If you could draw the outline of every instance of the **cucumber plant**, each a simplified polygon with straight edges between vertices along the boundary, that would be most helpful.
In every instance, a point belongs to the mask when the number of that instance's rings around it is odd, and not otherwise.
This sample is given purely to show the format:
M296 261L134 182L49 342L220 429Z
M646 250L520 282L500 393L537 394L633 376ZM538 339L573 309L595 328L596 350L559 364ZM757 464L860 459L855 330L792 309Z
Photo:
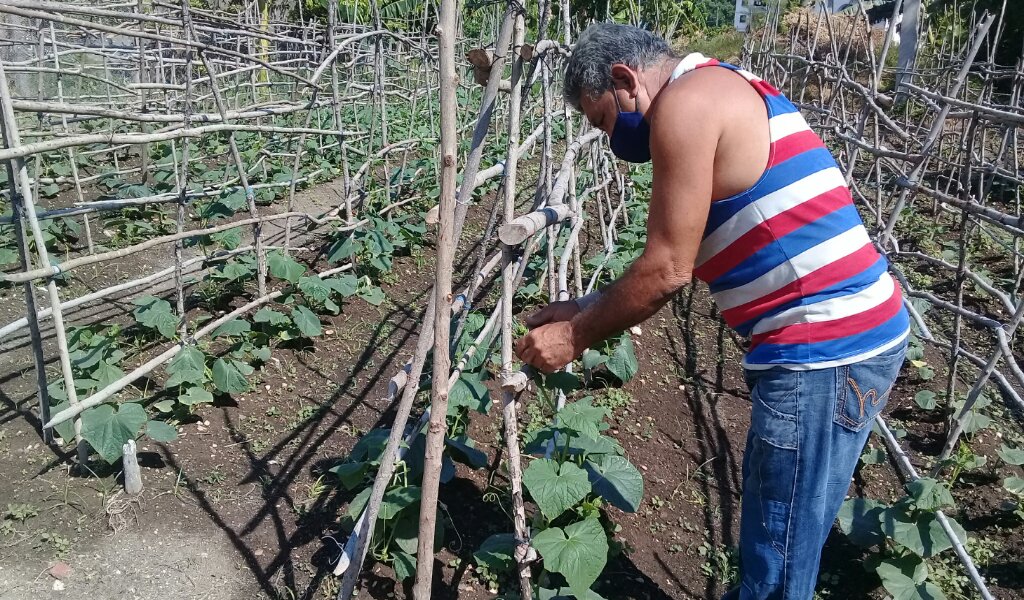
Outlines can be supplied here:
M376 560L392 566L398 579L405 580L415 575L420 491L423 477L427 423L421 423L412 435L402 459L398 464L385 493L369 548ZM473 469L481 469L487 465L487 455L476 447L476 442L467 434L471 413L487 414L491 404L490 393L484 382L487 376L483 349L480 355L467 362L466 369L450 390L444 453L442 458L441 483L449 482L455 475L455 462L463 463ZM329 470L337 477L340 486L350 492L358 492L350 503L342 525L350 531L366 506L387 440L391 432L390 428L379 428L370 431L360 439L344 461ZM455 345L462 349L468 348L483 326L484 317L470 312L466 327ZM447 530L446 520L439 513L435 533L435 551L441 548ZM426 380L419 390L428 390L431 384Z
M946 597L942 589L928 576L933 559L954 546L942 527L935 511L954 507L954 500L946 484L931 478L921 478L907 485L908 495L891 504L872 499L858 498L845 501L838 516L840 528L852 543L862 548L875 550L864 564L865 570L877 574L884 588L897 600L942 600ZM959 542L967 543L967 536L963 528L952 518L946 517Z

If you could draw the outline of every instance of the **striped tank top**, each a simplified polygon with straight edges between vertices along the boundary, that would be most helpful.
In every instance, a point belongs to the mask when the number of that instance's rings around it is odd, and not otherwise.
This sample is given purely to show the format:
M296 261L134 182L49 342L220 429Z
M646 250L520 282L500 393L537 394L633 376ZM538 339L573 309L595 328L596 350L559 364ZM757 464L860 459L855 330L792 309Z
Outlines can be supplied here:
M886 259L875 249L856 210L846 181L830 151L810 128L797 108L771 85L742 69L694 53L681 60L670 81L694 69L711 66L729 68L746 79L763 98L767 108L771 142L768 164L760 179L747 191L712 203L693 276L707 283L725 322L751 342L742 365L750 370L781 366L796 369L824 368L853 363L881 353L903 341L909 330L909 319L898 284L888 272Z

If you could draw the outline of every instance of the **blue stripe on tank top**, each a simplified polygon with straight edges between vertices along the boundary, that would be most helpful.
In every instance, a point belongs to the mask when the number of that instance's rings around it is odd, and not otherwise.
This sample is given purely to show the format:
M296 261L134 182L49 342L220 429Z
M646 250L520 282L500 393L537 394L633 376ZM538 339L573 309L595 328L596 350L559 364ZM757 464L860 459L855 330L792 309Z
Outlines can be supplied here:
M834 298L853 294L865 289L878 281L879 277L888 270L888 264L884 257L880 256L878 260L870 266L862 271L815 293L813 296L800 298L771 309L735 327L736 332L745 337L749 336L754 326L762 320L773 316L792 308L813 304Z
M770 116L777 116L790 113L798 112L798 108L783 96L763 96Z
M746 206L813 174L829 168L835 168L836 164L827 148L819 147L803 153L793 160L788 160L772 167L752 192L748 190L733 198L712 202L704 237L709 235L722 224Z
M895 338L896 332L905 332L909 326L909 318L906 310L900 310L893 317L881 324L866 331L837 339L810 343L782 344L763 343L755 347L746 357L747 362L752 364L779 363L801 364L840 359L864 353L879 347Z
M731 270L720 276L709 286L712 293L716 293L734 288L751 282L802 253L861 224L859 216L852 205L847 205L802 226L756 252Z

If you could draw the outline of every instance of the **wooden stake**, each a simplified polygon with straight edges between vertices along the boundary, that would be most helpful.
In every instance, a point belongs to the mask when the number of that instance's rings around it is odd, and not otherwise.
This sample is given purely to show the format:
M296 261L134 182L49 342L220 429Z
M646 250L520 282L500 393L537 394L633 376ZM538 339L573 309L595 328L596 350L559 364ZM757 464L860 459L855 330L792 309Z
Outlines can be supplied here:
M455 38L457 0L441 0L437 30L439 53L441 122L440 147L441 164L440 217L437 241L434 324L447 324L450 318L453 255L456 242L455 233L455 211L457 136L456 91L458 80L455 64ZM431 596L434 556L433 540L436 526L437 502L448 407L448 379L442 375L450 371L449 331L447 326L434 326L434 337L431 415L426 437L425 461L420 510L416 578L413 597L417 600L429 600Z
M123 465L124 487L127 494L132 496L140 494L143 489L143 483L136 453L136 444L135 440L130 439L122 447L123 454L122 461Z

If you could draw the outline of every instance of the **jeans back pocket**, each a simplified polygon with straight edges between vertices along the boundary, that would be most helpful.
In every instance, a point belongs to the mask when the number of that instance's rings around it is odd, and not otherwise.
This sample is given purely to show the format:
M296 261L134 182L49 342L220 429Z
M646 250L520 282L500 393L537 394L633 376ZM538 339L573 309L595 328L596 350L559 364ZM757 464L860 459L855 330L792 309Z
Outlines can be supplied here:
M859 432L884 408L904 360L906 344L903 342L895 347L869 359L840 367L836 370L838 391L834 413L834 422L854 432Z

